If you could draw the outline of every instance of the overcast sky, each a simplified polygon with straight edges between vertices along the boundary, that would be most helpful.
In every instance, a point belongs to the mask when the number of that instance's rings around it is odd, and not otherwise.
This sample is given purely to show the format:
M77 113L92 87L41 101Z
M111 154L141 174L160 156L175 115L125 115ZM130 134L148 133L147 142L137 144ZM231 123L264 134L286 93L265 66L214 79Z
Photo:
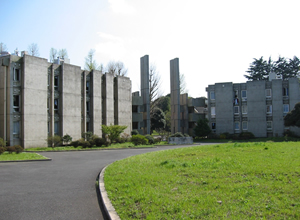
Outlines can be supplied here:
M299 16L300 0L248 0L205 0L86 0L82 1L72 0L54 0L50 1L32 0L0 0L1 15L0 26L0 41L6 45L11 53L17 48L21 51L27 50L29 44L36 43L39 47L40 56L49 59L50 47L58 49L66 48L72 64L84 67L84 61L90 49L96 49L95 56L97 62L105 66L111 60L123 62L128 69L128 75L132 81L132 92L140 90L140 57L149 54L150 63L154 63L161 76L163 94L168 94L170 90L170 60L178 56L180 72L185 75L189 96L195 97L206 96L205 88L210 84L221 82L232 82L239 83L247 81L244 75L253 59L263 56L266 60L269 56L276 60L279 55L289 58L295 56L299 57L300 45Z

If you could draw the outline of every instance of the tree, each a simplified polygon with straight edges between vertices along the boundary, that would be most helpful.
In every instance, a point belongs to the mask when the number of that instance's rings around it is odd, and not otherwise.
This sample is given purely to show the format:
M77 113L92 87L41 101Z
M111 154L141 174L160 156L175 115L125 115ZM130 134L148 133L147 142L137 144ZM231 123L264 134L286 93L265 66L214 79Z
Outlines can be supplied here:
M211 130L208 124L208 119L204 118L206 119L200 119L198 120L195 128L194 129L195 136L200 137L204 137L210 134L211 132Z
M116 61L110 61L107 65L107 72L114 75L115 76L126 76L127 74L127 69L125 69L125 66L123 62L119 61L115 62Z
M113 143L116 139L120 137L120 135L127 127L128 126L115 125L105 126L107 125L102 125L102 132L110 141L110 143Z
M50 62L53 63L54 63L54 61L57 57L57 50L55 48L51 48L50 51Z
M95 50L91 49L88 54L86 58L85 59L85 70L91 71L94 70L100 70L102 73L103 67L102 65L98 65L94 58L94 56Z
M68 54L66 49L60 49L58 52L58 56L63 59L66 58L68 58Z
M155 130L159 132L160 131L165 129L166 123L166 117L163 111L159 108L155 108L153 111L153 114L151 118L151 131Z
M285 80L289 78L297 77L299 74L300 61L295 55L293 59L288 59L279 56L278 60L275 62L274 63L274 70L277 75L282 77L283 80Z
M6 51L7 51L7 47L4 43L0 42L0 53Z
M29 55L34 56L39 56L39 49L37 44L35 43L33 43L28 46L28 51Z
M287 114L284 118L284 125L287 126L293 126L300 127L300 102L297 102L293 110Z
M250 66L246 72L250 74L248 75L243 75L249 80L268 80L268 77L269 75L272 61L269 58L270 64L261 57L261 58L258 59L254 58L254 60L250 65Z
M181 73L180 73L179 77L180 83L180 94L188 93L188 91L186 87L185 75Z
M67 134L62 137L62 141L67 144L72 141L72 137L69 135Z

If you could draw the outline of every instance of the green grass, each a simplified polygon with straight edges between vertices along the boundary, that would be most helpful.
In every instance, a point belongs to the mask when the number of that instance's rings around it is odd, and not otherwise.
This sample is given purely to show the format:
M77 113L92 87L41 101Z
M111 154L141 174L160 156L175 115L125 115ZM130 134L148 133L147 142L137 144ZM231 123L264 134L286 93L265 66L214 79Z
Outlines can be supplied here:
M4 152L4 153L0 155L0 161L15 161L28 160L32 160L49 159L41 155L34 153L21 153L17 154L15 153L9 154L8 152Z
M243 140L224 139L214 139L200 138L194 139L194 142L199 143L223 143L240 142L266 142L270 141L277 142L292 141L296 141L294 142L300 141L300 138L288 137L273 137L269 138L258 138Z
M270 142L255 142L253 143L232 143L215 145L191 147L150 153L132 157L113 163L105 170L105 187L114 206L121 219L300 219L300 142L284 142L280 143Z
M134 148L144 148L155 147L152 145L141 145L135 146L130 142L125 142L127 143L123 143L113 144L107 147L106 146L98 147L87 148L83 148L80 146L76 148L75 148L72 146L62 146L51 148L53 147L49 147L31 148L26 149L24 150L28 152L37 151L75 151L92 150L90 149L96 150L105 149L109 149Z

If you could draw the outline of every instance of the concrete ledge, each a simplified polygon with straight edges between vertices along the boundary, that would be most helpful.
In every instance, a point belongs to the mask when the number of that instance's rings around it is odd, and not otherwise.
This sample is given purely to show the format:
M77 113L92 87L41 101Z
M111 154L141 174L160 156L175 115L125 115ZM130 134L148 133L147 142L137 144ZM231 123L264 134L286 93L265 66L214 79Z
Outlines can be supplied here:
M104 182L104 173L107 166L103 168L99 175L99 188L100 194L103 204L105 210L107 215L110 220L120 220L120 218L115 210L108 197L107 193L105 189Z
M193 138L191 137L169 137L169 144L181 145L192 144L193 144Z

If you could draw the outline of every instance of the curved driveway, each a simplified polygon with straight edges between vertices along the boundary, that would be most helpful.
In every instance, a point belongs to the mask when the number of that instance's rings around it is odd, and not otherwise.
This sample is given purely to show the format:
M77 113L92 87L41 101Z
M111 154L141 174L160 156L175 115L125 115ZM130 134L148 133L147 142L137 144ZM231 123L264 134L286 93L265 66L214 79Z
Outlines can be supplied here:
M95 184L96 179L100 171L108 164L120 159L139 154L149 152L167 149L177 148L185 146L163 146L158 148L107 150L74 152L44 152L40 154L53 159L52 161L42 162L0 163L0 220L13 220L17 219L28 220L46 220L51 219L59 220L61 219L66 220L70 219L75 220L90 220L105 219L99 207Z

